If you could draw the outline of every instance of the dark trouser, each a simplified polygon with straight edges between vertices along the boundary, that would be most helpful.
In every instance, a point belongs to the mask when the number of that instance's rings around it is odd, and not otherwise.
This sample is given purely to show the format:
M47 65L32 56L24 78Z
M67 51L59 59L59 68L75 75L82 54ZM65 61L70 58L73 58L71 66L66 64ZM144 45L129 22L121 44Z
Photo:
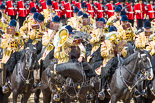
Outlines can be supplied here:
M143 24L144 20L142 19L137 19L137 29L139 29L143 27Z
M4 66L6 70L6 80L8 81L15 67L15 66L20 58L21 56L21 52L16 52L12 53L9 59L5 65L4 63Z
M134 26L134 20L129 20L129 21L132 25L133 28Z
M101 86L103 90L104 88L104 87L106 84L105 83L108 77L109 79L107 80L111 79L111 78L114 73L118 63L118 61L117 57L115 57L111 59L107 62L106 66L101 68L101 79L102 77L101 82Z
M15 16L11 16L11 20L14 19L16 20L16 14Z
M23 27L23 23L26 17L18 17L19 21L19 29L22 25Z
M60 19L61 20L65 19L65 16L63 14Z

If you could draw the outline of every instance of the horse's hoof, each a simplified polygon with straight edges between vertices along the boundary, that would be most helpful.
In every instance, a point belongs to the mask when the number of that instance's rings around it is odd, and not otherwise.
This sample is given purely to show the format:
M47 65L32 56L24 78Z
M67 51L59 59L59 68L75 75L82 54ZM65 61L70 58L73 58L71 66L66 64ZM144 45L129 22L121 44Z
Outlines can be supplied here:
M53 100L57 102L60 101L60 95L58 94L54 94L53 99Z
M147 97L147 93L145 89L142 91L142 96L145 97Z
M105 96L105 95L104 91L100 91L102 92L99 92L98 97L100 100L104 100Z
M88 101L92 101L94 99L92 94L87 94L86 97Z

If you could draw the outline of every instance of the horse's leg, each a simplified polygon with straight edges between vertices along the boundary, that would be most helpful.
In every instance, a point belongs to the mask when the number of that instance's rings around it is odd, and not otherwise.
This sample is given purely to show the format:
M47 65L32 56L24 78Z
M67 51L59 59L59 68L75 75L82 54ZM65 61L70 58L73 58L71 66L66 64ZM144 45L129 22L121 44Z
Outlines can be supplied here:
M39 96L41 92L40 88L39 90L38 88L35 93L34 98L35 103L39 103Z
M13 103L17 103L17 100L18 94L17 90L14 90L13 93Z
M8 103L8 99L11 93L12 92L4 94L3 95L3 99L2 103ZM1 102L0 101L0 103L1 103Z
M43 103L50 103L51 99L51 93L49 89L47 90L42 90L43 96Z
M0 88L0 103L2 103L3 99L3 95L2 88Z
M79 103L86 103L86 98L79 98Z
M144 100L143 103L152 103L154 101L151 99L145 98L145 102Z
M112 95L111 98L111 103L117 103L117 100L116 95Z
M30 91L26 93L22 96L22 98L21 103L27 103L28 100L31 94L31 91Z

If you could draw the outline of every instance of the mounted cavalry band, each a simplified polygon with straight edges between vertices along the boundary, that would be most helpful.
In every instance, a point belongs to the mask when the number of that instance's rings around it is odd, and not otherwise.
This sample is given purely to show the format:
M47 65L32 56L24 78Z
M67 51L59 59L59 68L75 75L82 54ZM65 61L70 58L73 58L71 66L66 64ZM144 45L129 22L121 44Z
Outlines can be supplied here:
M121 100L125 103L130 103L131 98L134 98L135 102L142 103L148 101L152 101L146 103L151 103L155 98L155 81L154 77L155 63L155 2L154 0L116 0L118 1L110 0L90 0L86 1L82 0L69 0L67 1L61 0L0 0L0 41L1 45L0 52L0 86L1 92L0 103L7 103L10 93L13 93L13 103L17 103L17 98L19 94L22 94L22 102L26 103L30 97L31 93L35 93L34 102L38 103L40 92L43 94L43 102L46 103L55 102L63 102L67 103L74 102L87 103L85 102L99 103L110 102L115 103Z

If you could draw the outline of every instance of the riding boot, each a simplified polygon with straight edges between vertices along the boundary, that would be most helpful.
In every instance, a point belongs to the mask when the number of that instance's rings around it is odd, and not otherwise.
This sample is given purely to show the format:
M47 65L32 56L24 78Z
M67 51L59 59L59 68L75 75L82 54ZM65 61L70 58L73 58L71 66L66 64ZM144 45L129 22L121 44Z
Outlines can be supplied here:
M106 89L104 89L105 87L104 88L105 84L106 78L102 78L101 81L101 86L102 90L99 92L98 97L100 100L104 100L105 96L104 90Z
M12 87L11 89L11 85L10 78L11 74L12 73L8 72L6 74L6 82L4 86L2 87L2 91L3 93L7 93L11 91Z

